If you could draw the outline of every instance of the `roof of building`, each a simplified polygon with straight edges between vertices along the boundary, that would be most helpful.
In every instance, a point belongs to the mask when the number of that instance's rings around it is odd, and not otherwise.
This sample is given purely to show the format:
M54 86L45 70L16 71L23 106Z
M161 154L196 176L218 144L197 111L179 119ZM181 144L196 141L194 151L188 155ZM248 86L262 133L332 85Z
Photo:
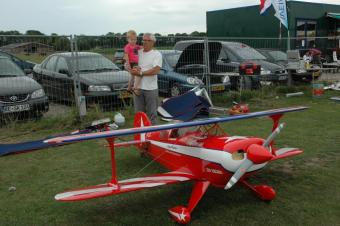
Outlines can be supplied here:
M291 1L287 1L287 5L291 3L296 3L307 4L322 5L339 6L340 6L340 4L323 3L311 2L305 1L301 1L289 0ZM243 8L254 7L258 7L261 5L257 4L255 5L251 5L236 7L223 9L211 10L206 12L211 12L224 11L229 10Z

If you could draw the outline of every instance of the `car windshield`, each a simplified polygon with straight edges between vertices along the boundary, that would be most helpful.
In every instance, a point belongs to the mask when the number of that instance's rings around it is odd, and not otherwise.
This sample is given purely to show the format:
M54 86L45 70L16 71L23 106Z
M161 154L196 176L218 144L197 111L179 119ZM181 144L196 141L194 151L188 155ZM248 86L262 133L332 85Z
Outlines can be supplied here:
M287 59L287 54L281 51L268 51L268 53L271 57L275 59L275 61L286 61Z
M93 56L87 56L79 57L79 70L82 72L103 71L120 70L116 65L109 60L103 56L99 55L95 55Z
M233 44L228 44L227 47L233 51L233 53L241 59L244 60L264 60L267 58L264 56L256 50L244 44L240 43L231 43Z
M25 75L23 71L15 64L10 60L6 58L0 58L0 77L14 77L23 76Z
M177 52L167 53L163 55L165 58L165 59L169 65L170 67L175 68L176 65L180 57L181 53L181 51L175 51Z

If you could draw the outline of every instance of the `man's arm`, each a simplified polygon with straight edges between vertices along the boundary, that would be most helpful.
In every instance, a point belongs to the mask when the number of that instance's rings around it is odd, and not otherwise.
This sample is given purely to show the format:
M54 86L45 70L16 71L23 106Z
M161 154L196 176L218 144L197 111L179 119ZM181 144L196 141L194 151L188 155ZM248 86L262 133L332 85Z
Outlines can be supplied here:
M142 75L145 76L151 76L155 75L159 73L161 68L158 66L155 67L149 70L143 72ZM141 75L141 73L138 74Z
M131 74L137 76L151 76L155 75L159 73L161 68L158 66L155 67L149 70L143 72L142 73L140 68L136 68L132 69Z

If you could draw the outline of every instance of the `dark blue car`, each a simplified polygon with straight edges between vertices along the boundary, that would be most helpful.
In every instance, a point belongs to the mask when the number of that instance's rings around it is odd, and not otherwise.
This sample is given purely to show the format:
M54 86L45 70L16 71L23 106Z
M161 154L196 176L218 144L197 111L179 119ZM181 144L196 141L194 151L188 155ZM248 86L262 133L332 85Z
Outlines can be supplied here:
M28 74L32 73L33 69L33 68L35 65L35 63L27 61L20 59L17 57L9 53L2 51L0 51L0 56L6 57L13 61L16 64L27 74Z
M160 72L158 75L158 79L159 91L162 96L177 96L182 94L197 86L203 87L204 85L205 78L202 72L203 70L202 65L195 64L192 62L187 60L183 61L183 52L175 50L160 50L163 58L163 64ZM211 88L212 92L222 92L227 90L230 88L230 84L229 77L222 75L217 77L217 81L215 77L211 81Z

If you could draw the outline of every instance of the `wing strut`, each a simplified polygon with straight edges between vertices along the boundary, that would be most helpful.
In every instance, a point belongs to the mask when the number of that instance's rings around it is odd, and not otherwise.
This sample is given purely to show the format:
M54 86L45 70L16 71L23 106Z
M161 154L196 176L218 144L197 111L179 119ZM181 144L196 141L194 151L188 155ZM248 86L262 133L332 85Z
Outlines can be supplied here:
M109 183L115 186L118 186L118 183L116 174L116 170L115 155L114 137L111 137L106 139L109 145L108 144L111 154L111 165L112 177L110 182Z

